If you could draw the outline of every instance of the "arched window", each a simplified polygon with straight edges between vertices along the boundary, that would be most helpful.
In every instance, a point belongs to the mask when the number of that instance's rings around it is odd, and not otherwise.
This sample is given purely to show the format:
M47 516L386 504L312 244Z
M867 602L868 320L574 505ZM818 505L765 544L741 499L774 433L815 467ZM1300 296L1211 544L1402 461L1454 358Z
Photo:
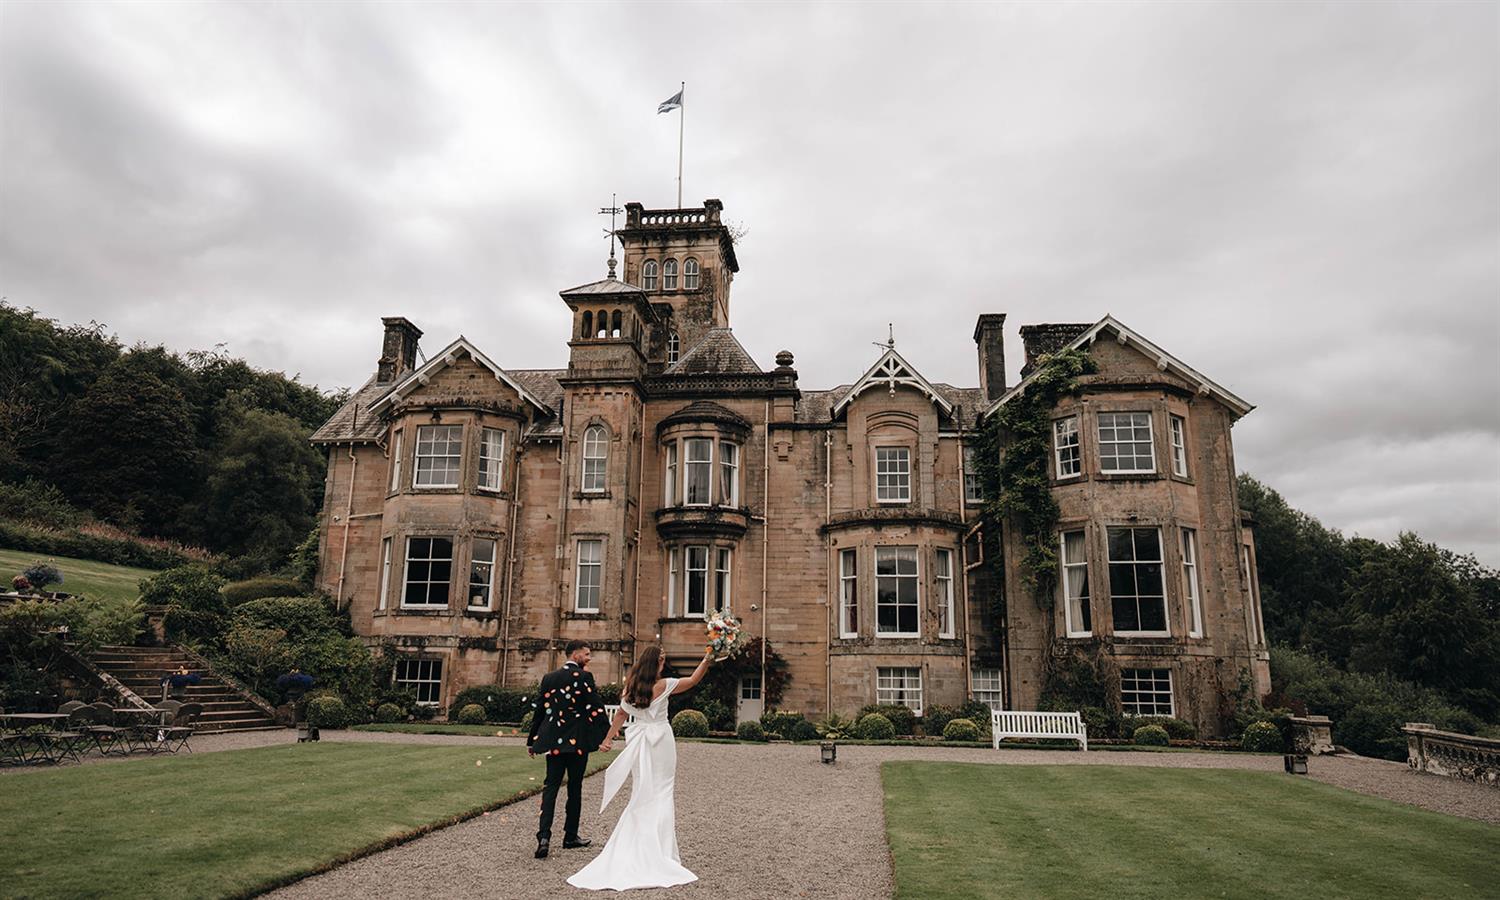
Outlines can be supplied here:
M684 285L684 290L696 290L699 286L700 267L698 261L694 258L688 258L684 263L683 267Z
M603 492L606 487L605 478L608 448L608 440L604 427L594 424L585 430L582 443L583 447L582 477L581 490L585 492Z
M672 365L676 364L680 357L680 338L677 332L674 330L669 333L667 344L667 364Z
M622 337L622 329L623 319L621 310L615 310L612 315L611 336L617 338Z
M582 315L582 322L580 338L587 339L593 336L593 315L592 311L585 311Z
M669 259L664 262L663 267L663 290L675 290L677 287L678 266L676 261Z
M652 260L648 260L643 264L642 271L643 289L647 291L653 291L657 289L658 266L656 261Z

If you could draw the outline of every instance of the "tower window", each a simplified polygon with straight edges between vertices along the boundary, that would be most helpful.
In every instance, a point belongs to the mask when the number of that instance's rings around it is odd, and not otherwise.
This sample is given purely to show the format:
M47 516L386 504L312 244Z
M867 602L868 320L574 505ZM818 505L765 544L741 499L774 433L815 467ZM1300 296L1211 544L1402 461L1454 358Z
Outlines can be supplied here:
M684 285L684 290L695 290L699 288L700 272L699 262L694 258L688 258L684 263L683 267Z
M652 260L648 260L643 264L642 273L643 289L647 291L653 291L657 289L658 269L658 265L656 261Z
M584 311L581 318L582 326L580 330L580 337L584 339L590 338L594 336L593 315L593 311Z
M663 279L663 290L676 290L677 286L678 266L676 261L668 259L664 262L662 267Z
M677 332L674 330L669 333L667 344L667 361L668 365L673 365L677 363L680 357L680 338Z

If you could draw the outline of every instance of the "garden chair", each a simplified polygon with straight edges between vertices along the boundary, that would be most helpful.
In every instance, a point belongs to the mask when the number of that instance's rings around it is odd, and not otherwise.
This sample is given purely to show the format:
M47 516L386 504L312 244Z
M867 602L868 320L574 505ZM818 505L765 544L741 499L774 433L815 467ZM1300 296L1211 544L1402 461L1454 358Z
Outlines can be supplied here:
M137 749L152 753L158 752L164 748L166 729L175 718L178 711L182 704L177 701L168 700L160 703L156 708L160 714L155 720L145 720L138 723L131 729L132 749Z
M64 714L70 714L76 710L87 705L81 701L73 700L63 704L58 708L57 712Z
M202 703L185 703L177 710L173 720L163 733L162 749L172 753L185 748L192 753L188 742L194 732L196 723L203 711Z
M6 726L0 726L0 764L12 764L23 765L27 762L23 747L23 734ZM0 716L5 712L0 707Z
M38 743L46 747L48 755L53 762L60 762L69 758L76 762L81 762L81 754L92 738L80 728L93 722L93 709L81 703L69 712L69 719L63 724L52 730L40 731L37 735Z
M103 756L117 749L124 755L129 752L125 740L125 734L115 726L115 716L113 710L108 704L101 701L93 704L89 707L93 712L93 722L80 729L91 738L96 748Z

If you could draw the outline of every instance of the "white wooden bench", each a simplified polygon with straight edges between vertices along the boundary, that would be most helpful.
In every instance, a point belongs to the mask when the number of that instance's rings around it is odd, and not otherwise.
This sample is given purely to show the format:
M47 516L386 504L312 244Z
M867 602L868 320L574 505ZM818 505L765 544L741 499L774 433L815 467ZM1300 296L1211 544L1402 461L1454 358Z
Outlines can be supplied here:
M1004 738L1053 739L1076 740L1083 751L1087 751L1087 738L1086 727L1079 712L992 711L992 747L999 750L1000 741Z

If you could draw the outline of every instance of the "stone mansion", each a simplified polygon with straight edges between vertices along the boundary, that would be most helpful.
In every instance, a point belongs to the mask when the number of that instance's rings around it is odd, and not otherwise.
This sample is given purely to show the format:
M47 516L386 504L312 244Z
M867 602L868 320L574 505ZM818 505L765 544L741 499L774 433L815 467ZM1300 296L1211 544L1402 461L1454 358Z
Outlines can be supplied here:
M507 369L461 335L418 362L419 329L405 317L387 317L377 371L313 437L329 459L317 584L350 612L356 634L397 648L396 679L426 703L445 705L464 686L529 685L560 664L567 640L589 639L599 682L618 682L643 643L657 641L678 662L701 656L706 613L728 609L788 663L784 708L848 714L869 703L958 704L972 697L997 708L1035 709L1048 663L1072 644L1110 660L1125 713L1174 715L1219 733L1225 698L1247 679L1259 695L1270 689L1251 532L1237 505L1231 427L1252 406L1111 317L1092 324L1022 326L1023 380L1007 386L1002 314L980 315L975 330L979 387L931 383L890 345L851 383L824 390L805 389L785 349L764 369L733 335L729 315L737 251L716 199L698 208L650 210L628 203L620 238L622 272L559 293L573 314L566 369ZM1026 390L1040 356L1063 347L1086 348L1098 370L1053 411L1050 483L1059 506L1057 602L1033 603L1013 565L998 579L986 564L971 440L984 418ZM740 684L740 717L761 712L761 677L749 674ZM1019 537L1006 533L1004 559L1020 559Z

